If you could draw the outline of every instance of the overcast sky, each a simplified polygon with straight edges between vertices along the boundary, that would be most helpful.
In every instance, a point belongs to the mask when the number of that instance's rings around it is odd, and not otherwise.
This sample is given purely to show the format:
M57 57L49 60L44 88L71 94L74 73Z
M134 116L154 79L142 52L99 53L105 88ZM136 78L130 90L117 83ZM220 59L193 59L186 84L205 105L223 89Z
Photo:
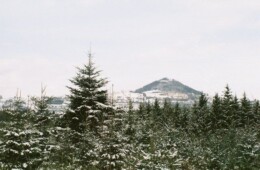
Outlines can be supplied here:
M260 98L260 0L0 0L0 95L7 97L14 96L17 88L21 89L23 96L32 95L39 95L41 83L47 85L47 94L52 95L61 95L68 94L66 87L69 83L68 79L74 76L76 71L75 67L87 63L87 54L91 42L94 55L94 61L100 70L103 70L102 76L107 77L110 82L114 84L115 90L133 90L153 81L164 77L173 78L191 87L212 95L216 92L222 92L226 84L230 86L233 92L240 96L245 90L250 98Z

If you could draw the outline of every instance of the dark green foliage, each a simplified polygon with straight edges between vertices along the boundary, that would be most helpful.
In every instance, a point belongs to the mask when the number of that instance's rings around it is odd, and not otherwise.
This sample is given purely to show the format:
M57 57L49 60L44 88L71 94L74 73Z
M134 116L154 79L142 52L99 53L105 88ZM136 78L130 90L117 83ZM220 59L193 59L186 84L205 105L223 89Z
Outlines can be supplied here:
M232 106L233 118L232 116L233 122L232 120L232 125L237 127L241 125L241 113L239 101L237 97L235 96L233 99Z
M102 131L101 133L100 144L101 149L97 161L99 161L99 164L97 165L98 169L121 169L125 167L127 163L127 155L128 157L130 151L129 148L129 142L132 142L132 140L128 138L123 136L125 134L124 131L124 116L126 119L126 117L125 113L120 110L116 110L111 114L110 114L108 119L104 121L103 127L105 127ZM128 116L128 126L130 128L125 130L130 130L130 133L125 133L129 136L134 136L134 132L133 127L130 127L129 126L131 126L131 121ZM131 116L130 119L132 119ZM134 115L129 115L132 116Z
M107 105L107 94L106 90L103 90L106 80L99 77L99 71L97 71L91 59L91 54L89 54L89 63L81 69L79 67L79 72L75 78L71 82L77 87L69 87L71 94L69 97L70 101L69 109L64 116L64 120L70 129L65 133L71 135L71 147L73 147L72 158L76 159L70 164L79 165L84 169L120 169L126 165L126 160L125 158L128 153L128 144L131 143L134 132L133 123L134 119L132 111L132 105L130 100L129 107L129 114L127 115L122 111ZM128 127L122 127L125 123ZM65 149L69 151L70 147Z
M233 100L232 94L228 85L227 85L225 89L222 101L222 119L220 125L220 127L224 127L226 128L232 123L234 122L231 122L233 115L232 103L233 104L232 98Z
M258 100L257 100L255 101L254 102L254 103L252 107L252 112L254 116L254 120L255 119L257 124L259 124L260 122L260 105Z
M162 122L162 117L163 119L162 114L160 104L158 99L155 99L152 109L152 116L154 121L153 122L157 123ZM157 125L159 124L155 124L153 125Z
M140 103L139 106L138 111L137 112L139 117L143 119L145 119L146 116L144 115L146 115L144 111L145 111L145 104L144 103Z
M37 117L32 111L28 112L24 112L24 110L17 109L15 110L5 110L0 112L4 113L8 116L8 120L0 121L0 155L1 165L6 168L35 169L41 165L44 160L46 155L48 154L48 150L46 146L48 140L45 135L45 133L38 128L39 127L34 126L34 121Z
M173 118L172 120L173 114L173 111L171 103L166 98L163 103L162 109L161 113L162 111L162 115L161 118L164 125L167 121L169 123L171 121L173 122ZM170 118L171 120L169 120Z
M241 100L240 119L240 123L242 126L249 125L251 124L254 118L254 116L252 112L252 109L250 101L248 100L245 93L244 92L243 98Z
M216 129L214 133L209 133L204 136L200 137L196 135L192 135L186 136L180 133L179 134L175 141L179 155L182 155L183 159L182 168L185 169L259 169L260 165L259 160L260 160L259 137L257 140L256 134L259 133L259 130L255 128L241 129L242 128L235 129L237 128L228 130L222 129Z
M144 115L141 117L144 117L144 119L150 121L151 118L152 120L152 106L150 102L148 100L148 102L144 104L144 112L139 114ZM140 112L140 111L141 110L137 111Z
M210 118L211 120L211 125L212 129L210 130L213 130L219 127L219 124L218 124L220 120L223 120L222 111L221 99L220 98L218 94L216 94L213 99L211 109L211 114Z
M125 124L127 124L125 132L126 136L127 135L129 143L131 143L134 139L134 138L136 131L135 127L134 127L136 119L136 114L134 113L132 101L130 99L129 101L128 112L128 116L126 120ZM143 106L140 106L140 109L142 109L141 107Z
M182 122L181 121L180 117L182 113L181 114L181 109L179 103L176 103L173 108L173 115L171 117L173 118L173 122L175 126L176 127L180 127Z
M41 96L39 97L32 97L31 99L33 103L35 112L39 115L39 114L44 115L44 114L48 114L49 110L48 112L48 103L53 99L50 97L46 96L46 87L43 87L42 85L41 90Z
M107 100L107 94L106 90L102 89L107 82L105 79L99 77L100 71L97 71L92 60L91 52L89 55L89 60L88 64L83 66L83 68L78 68L78 72L76 76L71 81L75 87L68 87L71 93L69 96L70 102L69 108L71 109L66 112L65 118L70 128L79 132L84 132L88 128L97 133L96 128L102 121L103 118L102 115L103 104L106 104Z
M125 111L106 105L106 91L102 89L106 81L99 77L99 71L95 71L90 55L89 64L84 66L72 81L75 86L71 90L69 109L62 116L48 111L49 98L42 94L40 98L34 98L34 110L30 110L20 98L16 98L10 101L8 107L0 111L0 169L63 169L67 170L78 169L103 170L122 169L203 169L260 169L260 110L259 101L251 102L244 93L243 99L238 99L227 86L222 96L216 94L211 102L203 92L193 106L186 106L179 103L173 104L166 100L162 103L157 99L152 103L141 103L138 110L134 110L133 103L129 100L129 109Z
M205 94L203 93L201 93L201 97L200 95L198 103L195 103L193 106L192 111L193 109L192 117L192 121L193 121L192 125L193 131L199 134L207 132L210 128L209 111L208 104L208 100Z

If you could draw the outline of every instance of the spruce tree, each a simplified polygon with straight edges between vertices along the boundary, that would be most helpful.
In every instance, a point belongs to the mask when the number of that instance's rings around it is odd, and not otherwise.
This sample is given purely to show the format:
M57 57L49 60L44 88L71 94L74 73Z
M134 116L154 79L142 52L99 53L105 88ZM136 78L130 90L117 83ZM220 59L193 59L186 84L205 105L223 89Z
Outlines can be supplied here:
M90 169L94 168L101 169L119 169L125 165L123 160L125 155L125 149L123 149L127 140L122 137L124 128L122 126L124 121L123 118L123 111L114 109L112 106L107 105L107 91L103 89L107 82L105 78L100 78L100 71L97 70L93 63L91 54L89 54L89 63L82 68L78 68L78 74L71 81L74 85L74 87L68 87L71 93L69 97L70 101L69 109L65 115L65 119L71 129L73 129L67 133L72 137L72 145L75 149L75 154L72 163L80 163L86 169Z
M206 132L208 129L208 117L209 112L208 105L208 99L204 93L201 93L198 103L195 103L193 107L193 119L194 125L193 123L193 128L197 133Z
M2 124L0 130L0 168L7 169L37 169L43 161L46 151L46 139L43 135L43 133L33 126L32 118L33 114L26 112L23 110L18 109L16 110L7 110L5 111L9 118L7 122L0 122ZM21 97L19 100L22 101Z
M152 109L153 114L152 117L153 115L153 120L155 124L157 124L161 122L161 115L162 117L161 113L161 109L160 104L158 99L156 98L153 104L153 108Z
M173 116L172 114L174 126L176 129L176 127L180 127L181 122L182 123L180 119L181 111L181 109L179 103L178 102L174 105L173 112Z
M173 118L172 120L173 114L172 116L173 110L171 104L169 100L165 99L163 104L162 111L162 118L164 123L169 124L173 122Z
M107 91L103 89L107 82L105 78L100 78L100 71L97 70L92 60L92 55L90 52L88 56L89 59L88 64L84 65L83 68L78 68L78 72L76 76L71 80L70 80L74 87L68 87L71 94L68 96L70 101L69 107L69 111L66 113L65 117L71 129L75 130L79 132L84 132L87 128L93 132L97 132L97 126L101 123L103 119L102 111L108 107L105 105L107 102Z
M225 128L229 127L230 126L232 122L231 123L233 116L233 111L232 106L233 102L232 98L233 99L232 93L228 85L225 88L225 89L222 102L223 116L224 119L222 121L221 126Z
M253 121L257 124L259 124L260 122L259 123L260 119L260 107L259 100L255 100L257 101L254 101L252 108L252 112L254 116L254 120L256 121Z
M153 108L152 110L152 106L149 100L145 105L145 107L144 111L146 120L148 120L149 124L151 124L153 117L152 112Z
M219 121L223 120L222 119L222 114L221 99L217 93L213 98L212 104L211 107L211 124L212 130L215 130L218 126Z
M145 104L144 103L140 103L139 106L138 111L137 109L138 117L138 118L144 120L147 116L145 112Z
M241 100L241 122L242 126L247 125L249 125L253 119L253 116L251 110L251 104L250 102L247 98L246 94L244 92L243 97Z
M232 106L233 116L232 121L236 127L239 126L240 122L240 116L241 112L240 109L240 105L237 97L236 95L233 99Z
M99 169L106 169L110 170L115 169L125 169L127 165L127 156L129 156L130 152L129 148L133 149L132 148L129 143L129 138L128 138L123 134L127 134L123 131L125 130L124 125L125 119L127 115L122 110L118 109L119 110L115 110L110 114L108 115L108 119L104 121L103 125L103 129L100 134L100 141L99 146L95 147L99 149L99 156L96 162L99 162L97 166L95 166Z
M134 110L133 109L133 104L131 100L131 98L128 102L128 110L125 125L126 123L126 130L125 130L126 132L125 133L129 140L129 142L132 142L133 138L134 140L135 130L134 124L136 117L135 119L135 115L136 115Z

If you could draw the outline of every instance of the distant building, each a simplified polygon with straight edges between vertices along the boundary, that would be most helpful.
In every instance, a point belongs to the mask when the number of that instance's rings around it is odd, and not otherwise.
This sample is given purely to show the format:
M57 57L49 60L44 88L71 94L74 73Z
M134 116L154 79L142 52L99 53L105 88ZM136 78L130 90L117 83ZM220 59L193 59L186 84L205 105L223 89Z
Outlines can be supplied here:
M63 97L53 97L52 100L49 101L48 106L49 111L54 112L57 114L64 114L64 113L68 106L69 102L67 98Z
M156 99L159 100L159 101L162 105L165 99L166 100L173 104L177 103L177 102L181 104L190 105L194 103L194 99L193 101L187 94L174 92L163 92L159 90L152 90L141 93L138 93L129 91L125 91L115 92L114 93L112 97L110 93L109 95L109 99L113 100L110 102L117 107L123 108L123 109L127 110L129 106L129 102L131 99L132 104L134 109L138 109L140 103L144 103L148 102L153 103Z

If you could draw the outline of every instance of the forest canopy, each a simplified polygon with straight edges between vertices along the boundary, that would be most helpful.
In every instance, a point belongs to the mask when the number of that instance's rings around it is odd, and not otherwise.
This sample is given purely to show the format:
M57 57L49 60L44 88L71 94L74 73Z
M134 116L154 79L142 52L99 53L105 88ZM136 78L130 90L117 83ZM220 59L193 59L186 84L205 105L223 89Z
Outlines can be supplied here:
M33 97L34 109L21 107L24 102L20 97L13 98L9 107L0 110L0 169L93 169L104 169L108 170L117 169L234 169L260 169L260 111L259 100L252 101L247 98L246 94L240 99L233 95L230 87L226 86L223 93L215 95L211 102L206 94L201 93L199 100L191 106L181 105L177 103L173 104L166 100L162 104L157 100L153 103L145 102L140 104L138 109L134 109L130 99L127 111L116 107L107 101L107 91L103 89L108 80L101 77L101 73L95 66L91 54L89 54L89 62L78 69L75 77L71 79L73 86L68 87L70 91L68 108L61 114L57 114L48 110L49 97L45 96L45 89L43 89L41 97Z

